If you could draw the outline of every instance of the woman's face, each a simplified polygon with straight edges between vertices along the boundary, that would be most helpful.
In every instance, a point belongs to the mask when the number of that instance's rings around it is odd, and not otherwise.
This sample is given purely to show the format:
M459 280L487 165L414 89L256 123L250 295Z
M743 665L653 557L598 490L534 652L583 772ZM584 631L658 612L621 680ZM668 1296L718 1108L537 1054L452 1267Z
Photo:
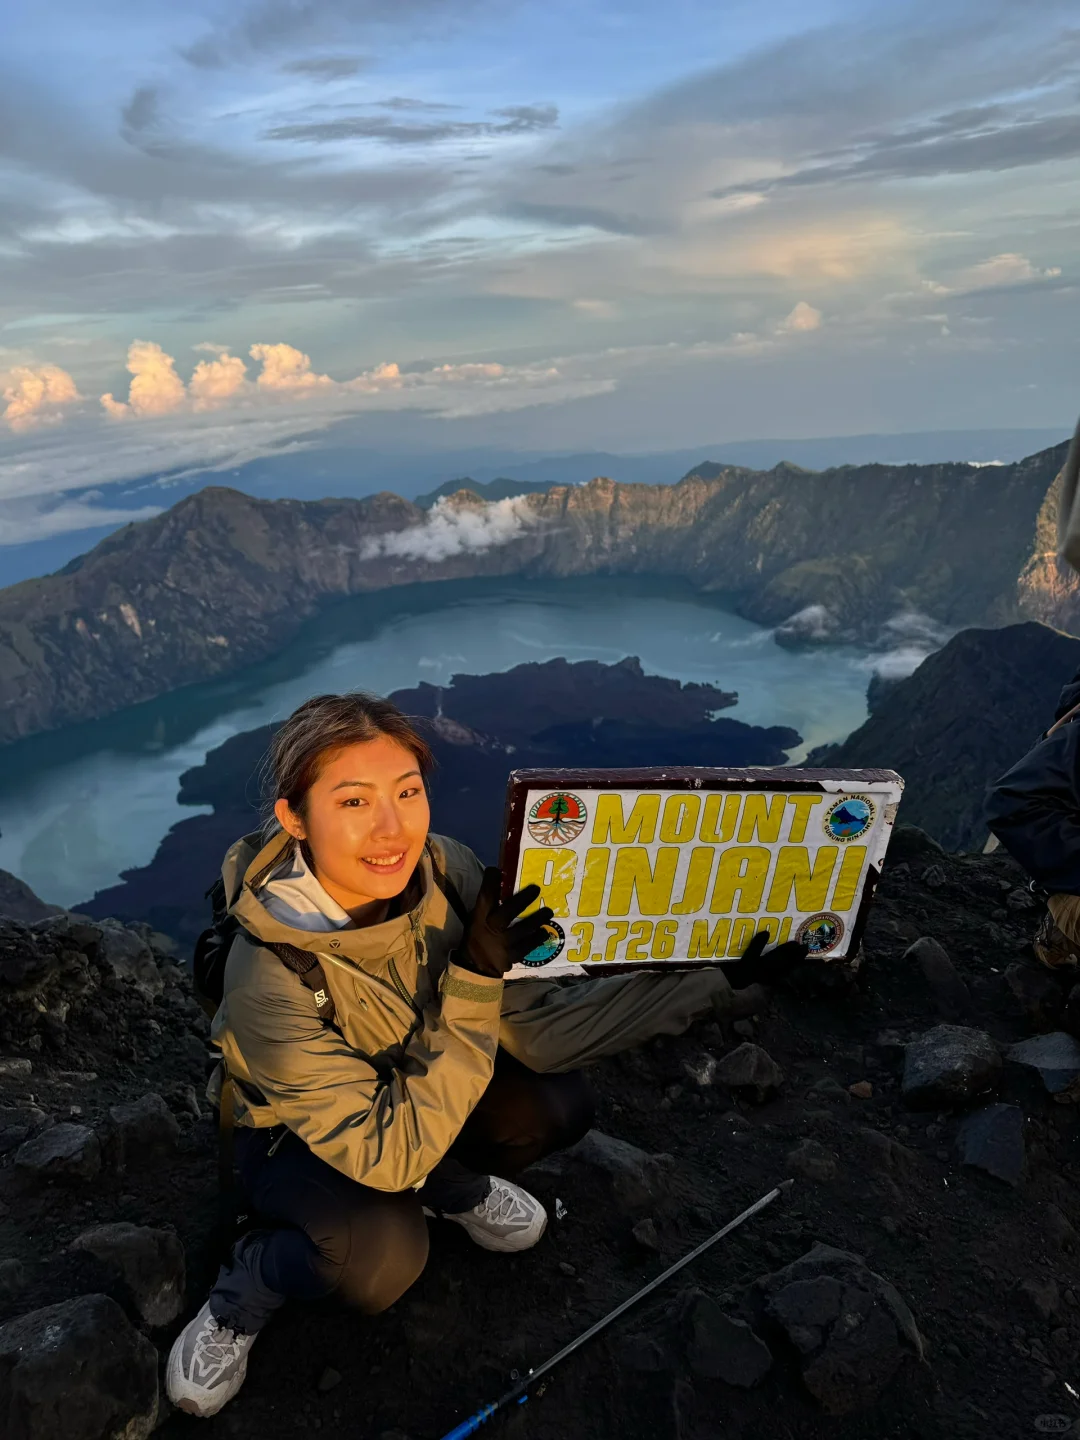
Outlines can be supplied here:
M346 910L393 898L404 889L420 857L430 825L429 804L415 755L392 738L382 735L375 740L348 746L323 761L321 772L308 793L303 818L291 810L284 799L279 799L274 809L283 827L297 838L307 841L317 877L331 896Z

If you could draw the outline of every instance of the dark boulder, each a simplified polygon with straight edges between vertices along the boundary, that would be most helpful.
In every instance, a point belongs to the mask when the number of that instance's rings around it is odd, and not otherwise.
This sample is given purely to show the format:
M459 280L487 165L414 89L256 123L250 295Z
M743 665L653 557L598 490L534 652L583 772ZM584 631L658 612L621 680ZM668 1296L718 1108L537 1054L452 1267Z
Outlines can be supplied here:
M84 1232L72 1243L72 1249L86 1253L94 1258L108 1277L117 1280L121 1295L142 1322L151 1327L167 1325L179 1316L184 1305L185 1282L185 1255L182 1243L174 1231L140 1226L124 1222L98 1226Z
M0 1327L0 1412L5 1440L146 1440L156 1425L158 1410L158 1355L153 1345L128 1321L121 1308L105 1295L89 1295L28 1313Z
M965 1118L958 1131L956 1139L957 1154L962 1164L979 1169L1012 1186L1019 1184L1025 1161L1024 1112L1016 1105L995 1103L977 1110Z
M774 1096L783 1083L784 1078L782 1070L763 1048L750 1042L744 1042L718 1061L715 1074L716 1082L761 1104Z
M685 1323L688 1333L687 1358L692 1374L701 1379L720 1380L727 1384L749 1389L761 1382L772 1366L773 1358L767 1346L744 1321L728 1316L714 1300L700 1292L692 1292L686 1302Z
M829 1414L840 1415L874 1405L908 1354L923 1358L923 1343L910 1311L893 1286L868 1268L861 1256L818 1243L808 1254L754 1283L754 1297L765 1319L785 1335L797 1355L804 1385Z
M15 1155L15 1166L23 1179L33 1185L53 1181L69 1184L93 1181L101 1170L101 1149L96 1132L83 1125L64 1122L51 1127L20 1145Z
M965 1104L994 1088L1002 1071L1002 1059L996 1045L986 1032L966 1027L942 1024L918 1037L906 1046L902 1088L904 1104L917 1109L940 1109Z

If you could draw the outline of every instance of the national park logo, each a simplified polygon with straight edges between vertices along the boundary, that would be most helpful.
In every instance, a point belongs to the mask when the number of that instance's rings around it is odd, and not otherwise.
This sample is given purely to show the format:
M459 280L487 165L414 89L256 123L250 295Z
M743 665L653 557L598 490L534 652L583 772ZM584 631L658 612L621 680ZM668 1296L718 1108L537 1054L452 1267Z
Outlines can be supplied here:
M810 954L819 955L832 951L841 941L845 932L844 922L838 916L830 912L823 912L808 918L798 928L795 938L797 942L807 945Z
M565 943L565 933L556 921L551 921L545 925L546 938L543 942L528 953L520 963L530 968L536 968L546 965L556 958L562 950Z
M527 824L529 833L534 840L543 845L561 845L577 839L584 829L588 818L586 806L578 796L568 792L553 792L537 801L529 811Z
M844 796L832 805L824 816L823 825L826 835L833 840L844 843L864 835L873 825L875 814L874 804L866 795Z

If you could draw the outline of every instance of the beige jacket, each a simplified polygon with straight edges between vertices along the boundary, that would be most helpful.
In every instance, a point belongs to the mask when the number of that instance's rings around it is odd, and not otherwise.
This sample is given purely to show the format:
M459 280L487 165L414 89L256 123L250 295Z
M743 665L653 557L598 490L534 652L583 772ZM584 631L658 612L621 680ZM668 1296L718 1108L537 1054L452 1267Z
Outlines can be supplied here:
M242 934L233 942L226 967L223 1000L211 1029L234 1082L236 1121L260 1128L284 1123L334 1168L373 1188L396 1192L420 1184L447 1151L489 1082L498 1045L536 1071L565 1071L634 1045L656 1034L680 1034L695 1018L728 1001L731 989L720 970L615 976L560 984L549 980L508 982L472 973L449 958L462 939L462 927L435 882L426 852L420 862L421 896L412 912L374 926L317 932L294 929L271 916L258 894L284 857L289 838L282 832L259 850L257 836L244 837L228 850L222 872L231 912L254 940ZM335 1027L321 1023L312 992L259 940L296 946L317 953L336 1007ZM470 849L448 838L431 836L435 857L471 909L484 869Z

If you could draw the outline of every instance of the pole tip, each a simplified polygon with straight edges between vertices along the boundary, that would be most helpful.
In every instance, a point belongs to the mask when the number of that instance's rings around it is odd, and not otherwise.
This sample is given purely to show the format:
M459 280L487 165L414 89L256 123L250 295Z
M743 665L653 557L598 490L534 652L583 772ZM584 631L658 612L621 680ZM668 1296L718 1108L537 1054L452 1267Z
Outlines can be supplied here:
M777 1189L783 1193L789 1192L795 1184L794 1176L779 1183Z

